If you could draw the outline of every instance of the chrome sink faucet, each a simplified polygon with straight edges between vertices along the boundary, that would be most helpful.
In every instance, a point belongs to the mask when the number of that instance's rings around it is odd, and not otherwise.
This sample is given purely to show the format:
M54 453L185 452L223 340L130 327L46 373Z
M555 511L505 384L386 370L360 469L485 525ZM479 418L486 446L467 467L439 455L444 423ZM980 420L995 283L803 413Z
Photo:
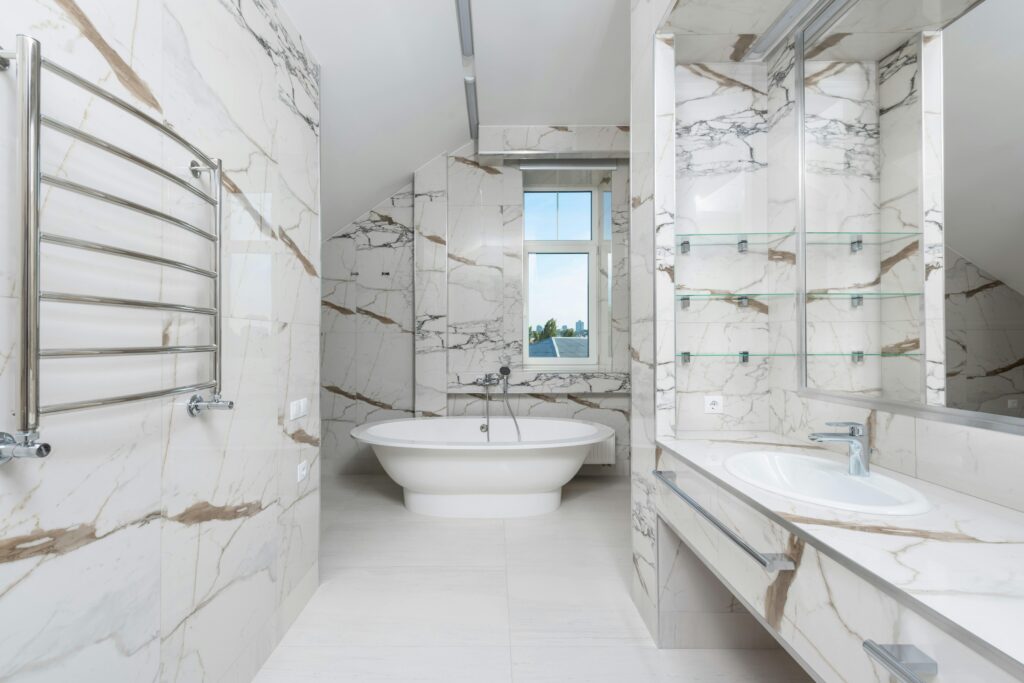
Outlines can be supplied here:
M848 445L849 464L848 473L853 476L867 476L870 472L870 461L871 453L868 430L864 424L856 422L837 421L839 422L827 422L827 426L848 428L847 432L831 433L821 432L811 433L808 438L813 441L820 443L844 443Z

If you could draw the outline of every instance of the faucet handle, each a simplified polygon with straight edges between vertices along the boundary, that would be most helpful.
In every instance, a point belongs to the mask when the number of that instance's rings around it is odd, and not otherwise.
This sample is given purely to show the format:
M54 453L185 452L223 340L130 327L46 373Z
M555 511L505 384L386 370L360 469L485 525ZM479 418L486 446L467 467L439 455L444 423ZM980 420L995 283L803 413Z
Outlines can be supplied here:
M832 427L844 427L849 428L849 433L853 436L863 436L865 432L865 425L862 423L850 421L828 421L825 425Z

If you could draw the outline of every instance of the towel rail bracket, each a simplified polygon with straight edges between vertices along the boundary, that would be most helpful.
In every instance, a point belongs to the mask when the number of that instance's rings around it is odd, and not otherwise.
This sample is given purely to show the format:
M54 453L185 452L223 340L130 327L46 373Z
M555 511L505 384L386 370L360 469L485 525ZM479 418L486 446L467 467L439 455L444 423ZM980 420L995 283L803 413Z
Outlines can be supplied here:
M197 417L203 410L232 410L235 403L231 400L223 399L220 394L214 393L209 400L204 399L200 394L193 395L189 400L186 407L188 414L192 417Z
M43 458L49 455L52 447L47 443L39 441L39 432L17 432L13 434L5 432L0 432L0 465L16 458Z

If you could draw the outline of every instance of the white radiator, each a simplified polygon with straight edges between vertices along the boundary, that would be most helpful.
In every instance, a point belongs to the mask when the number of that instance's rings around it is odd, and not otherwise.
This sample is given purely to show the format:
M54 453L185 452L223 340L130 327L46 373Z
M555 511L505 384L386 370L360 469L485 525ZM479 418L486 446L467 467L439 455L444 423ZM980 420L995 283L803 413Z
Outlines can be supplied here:
M615 465L615 437L614 433L609 437L603 441L593 445L590 453L583 464L589 465Z

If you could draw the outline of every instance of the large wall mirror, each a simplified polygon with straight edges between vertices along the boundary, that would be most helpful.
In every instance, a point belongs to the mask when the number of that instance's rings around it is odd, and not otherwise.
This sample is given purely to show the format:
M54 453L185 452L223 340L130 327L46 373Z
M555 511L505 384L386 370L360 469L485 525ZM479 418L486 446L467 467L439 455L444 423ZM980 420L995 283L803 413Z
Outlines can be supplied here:
M936 410L1020 429L1024 415L1024 129L1019 115L1024 107L1024 45L1018 30L1024 23L1024 4L1018 0L862 0L832 3L799 34L797 60L803 71L803 151L804 387L812 392Z

